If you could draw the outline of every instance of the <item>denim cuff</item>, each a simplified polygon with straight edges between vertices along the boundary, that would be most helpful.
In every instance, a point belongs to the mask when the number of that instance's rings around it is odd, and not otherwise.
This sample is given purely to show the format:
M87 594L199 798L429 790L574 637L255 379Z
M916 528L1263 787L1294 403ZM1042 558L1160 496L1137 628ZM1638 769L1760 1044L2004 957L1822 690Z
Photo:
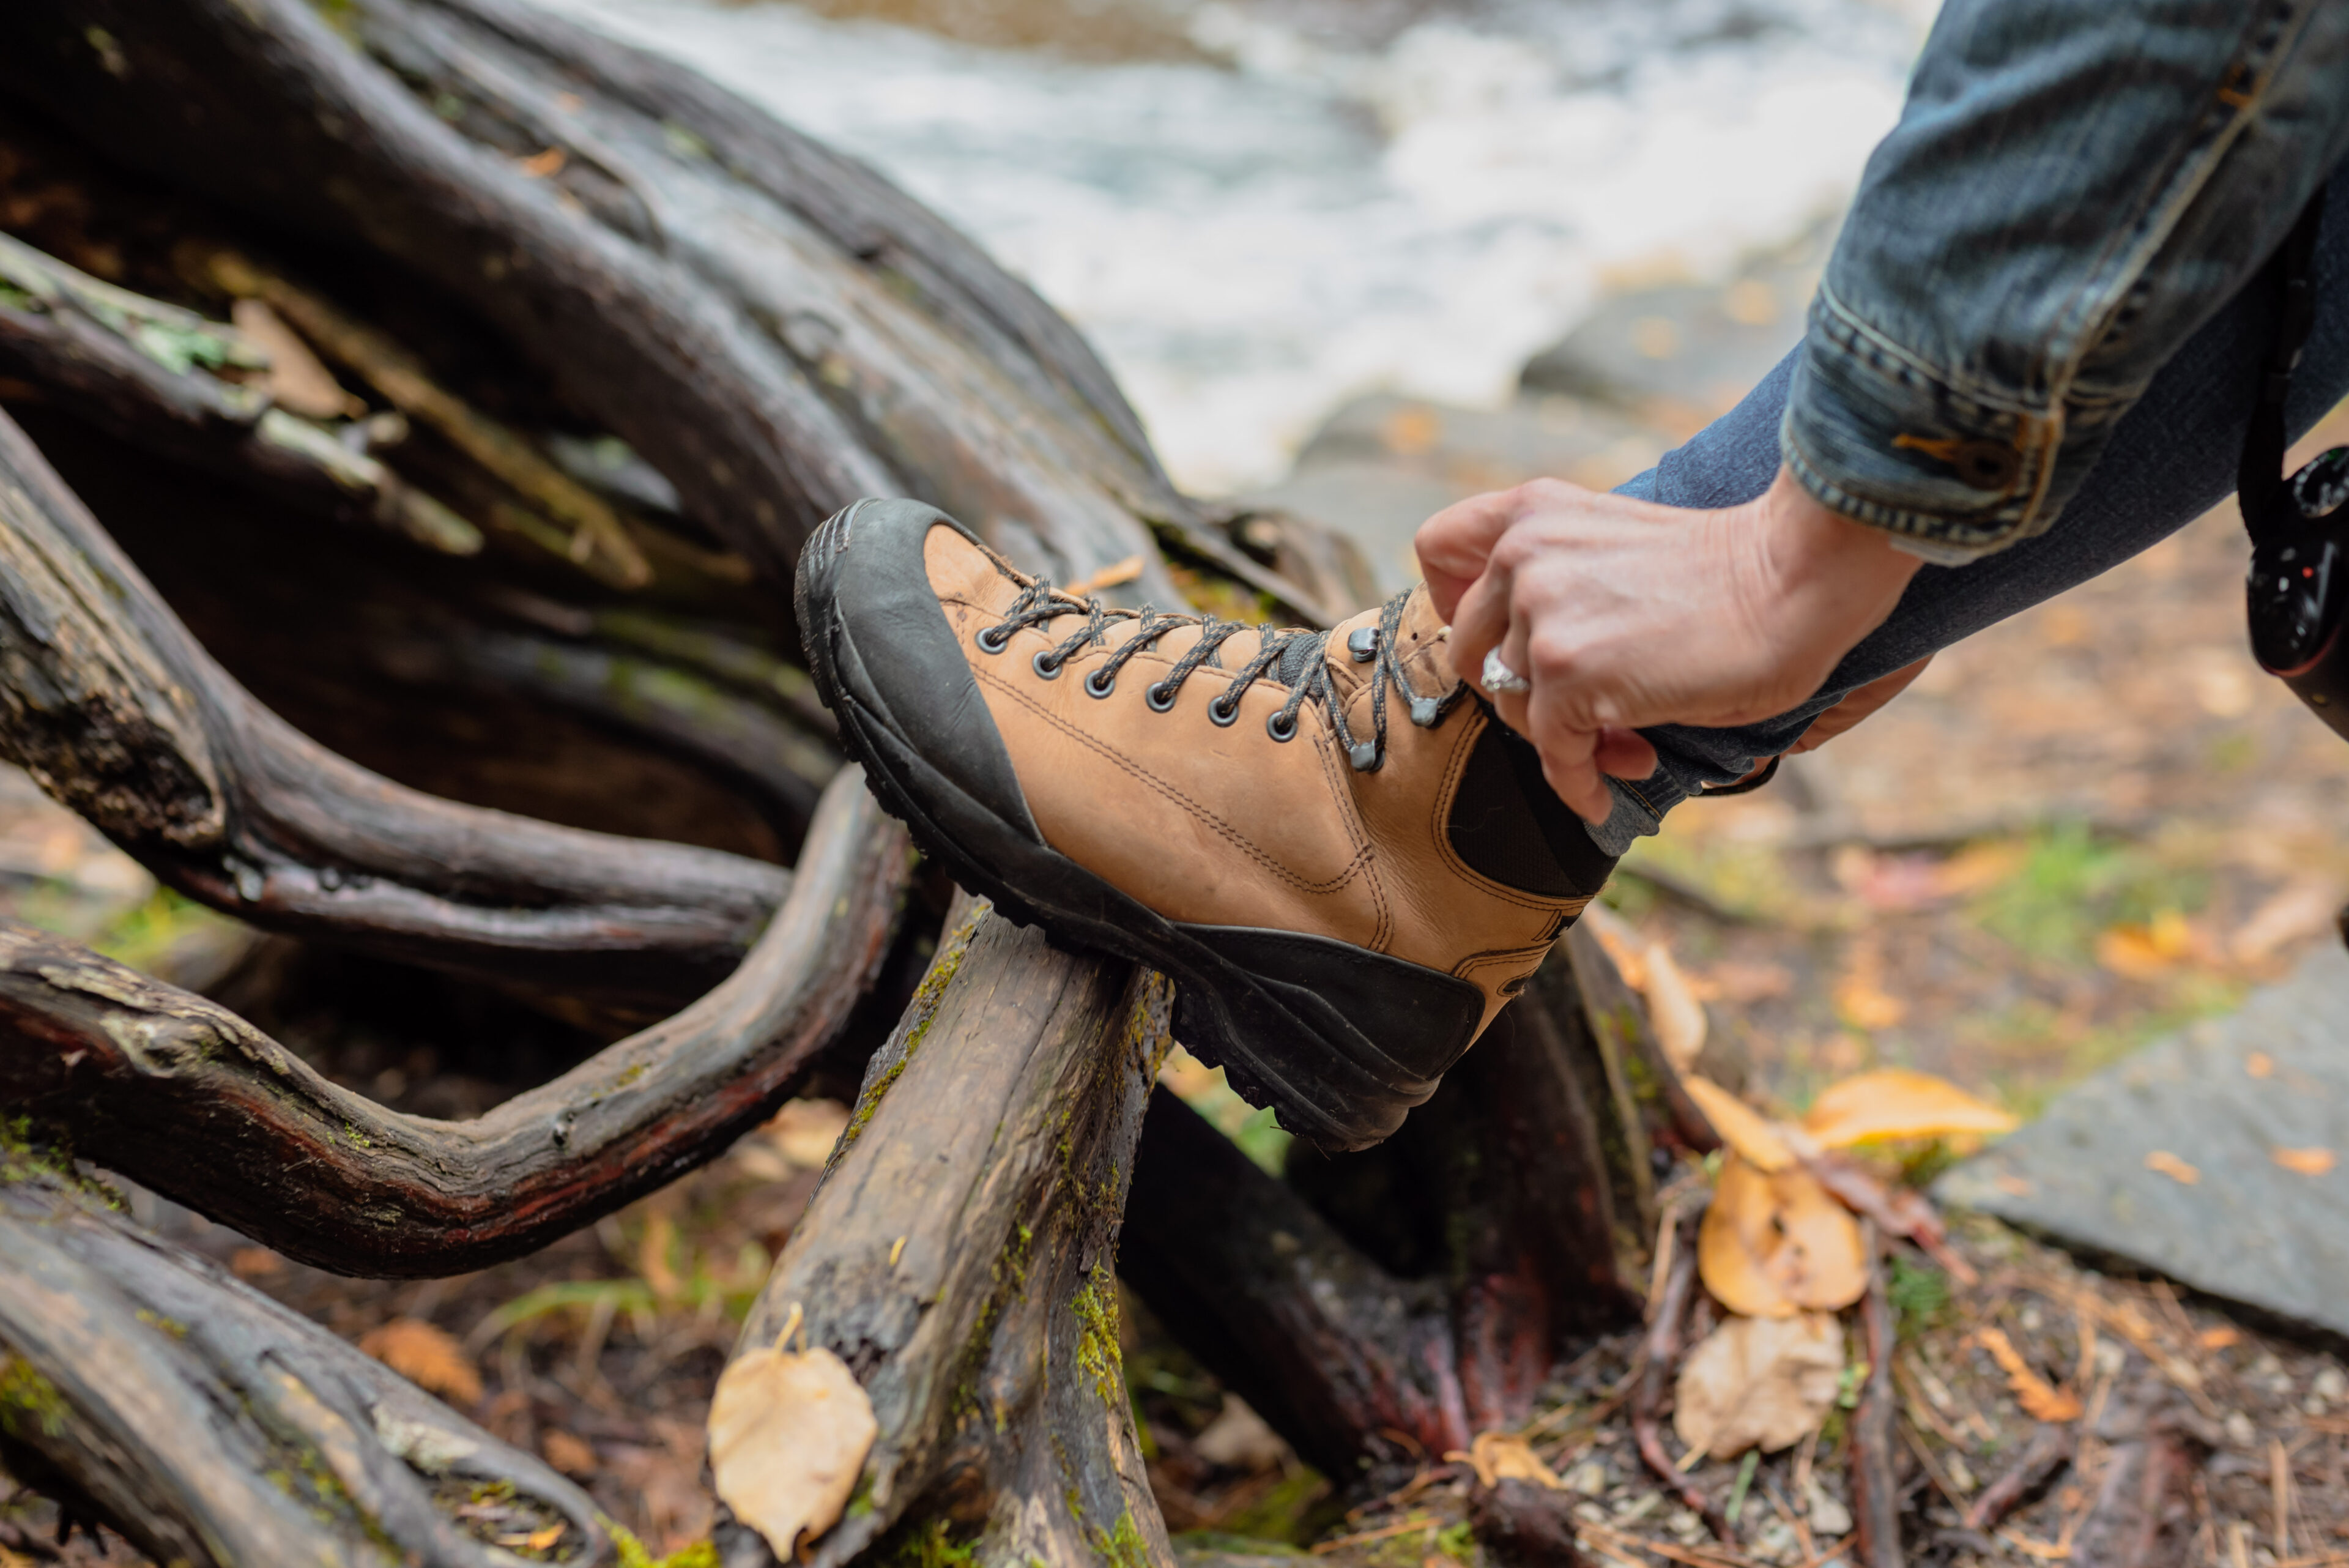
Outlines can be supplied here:
M2019 407L1956 372L1931 364L1859 320L1823 285L1815 300L1780 433L1783 461L1806 490L1831 511L1898 535L1905 550L1940 565L1961 565L2044 531L2085 469L2084 446L2103 444L2083 430L2067 431L2064 410Z

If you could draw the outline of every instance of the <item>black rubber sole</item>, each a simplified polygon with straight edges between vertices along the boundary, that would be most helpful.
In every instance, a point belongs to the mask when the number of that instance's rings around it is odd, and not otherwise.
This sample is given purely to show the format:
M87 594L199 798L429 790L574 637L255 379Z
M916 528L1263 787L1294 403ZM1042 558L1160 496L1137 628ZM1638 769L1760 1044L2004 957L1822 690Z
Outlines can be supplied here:
M921 849L1016 924L1040 926L1056 945L1102 951L1159 970L1176 981L1174 1033L1195 1056L1224 1070L1234 1089L1251 1105L1272 1107L1282 1127L1329 1153L1358 1148L1383 1140L1434 1088L1439 1077L1406 1070L1305 986L1250 969L1128 896L975 799L925 759L862 671L862 658L834 614L834 583L852 508L825 523L803 549L793 597L812 678L839 722L842 741L883 807L905 824ZM1399 967L1401 961L1356 953L1364 961ZM1262 933L1269 941L1297 941L1289 933ZM1423 971L1436 983L1465 984Z

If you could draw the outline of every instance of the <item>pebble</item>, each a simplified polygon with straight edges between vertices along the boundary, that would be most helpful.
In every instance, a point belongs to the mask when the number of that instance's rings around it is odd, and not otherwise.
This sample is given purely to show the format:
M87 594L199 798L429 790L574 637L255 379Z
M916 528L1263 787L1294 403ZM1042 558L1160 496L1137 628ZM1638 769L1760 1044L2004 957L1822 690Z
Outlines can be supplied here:
M1824 1538L1839 1537L1848 1533L1853 1526L1853 1517L1845 1503L1827 1490L1816 1473L1810 1480L1806 1511L1815 1536Z
M1609 1484L1609 1473L1605 1466L1594 1460L1587 1460L1569 1469L1562 1480L1567 1489L1588 1497L1597 1498L1604 1494Z
M2246 1449L2255 1447L2258 1438L2257 1428L2246 1413L2237 1410L2229 1413L2223 1421L2223 1428L2228 1443L2233 1448Z

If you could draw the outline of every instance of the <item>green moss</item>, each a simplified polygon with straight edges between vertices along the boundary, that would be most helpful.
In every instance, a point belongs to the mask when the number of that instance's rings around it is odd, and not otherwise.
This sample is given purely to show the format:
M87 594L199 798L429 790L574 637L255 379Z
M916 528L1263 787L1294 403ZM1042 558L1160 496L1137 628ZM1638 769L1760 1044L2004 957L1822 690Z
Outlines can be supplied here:
M1111 1568L1150 1568L1150 1553L1131 1511L1121 1514L1112 1530L1092 1532L1092 1540L1097 1554Z
M655 1558L638 1538L609 1518L599 1514L598 1521L614 1542L621 1568L719 1568L720 1559L713 1542L706 1541L694 1542L663 1558Z
M134 1314L138 1320L157 1329L176 1340L185 1340L191 1332L188 1325L146 1308L139 1308Z
M64 1434L71 1411L54 1386L27 1361L14 1355L0 1357L0 1430L13 1437L29 1437L36 1427L42 1436L55 1438Z
M904 1044L879 1076L862 1091L833 1158L835 1163L855 1142L886 1095L912 1060L926 1034L946 992L957 972L971 939L988 910L982 904L949 937L911 1000L905 1016L909 1021Z
M1475 1562L1475 1534L1473 1526L1464 1520L1439 1531L1435 1538L1435 1547L1438 1552L1456 1562L1465 1564Z
M922 1528L905 1534L885 1560L892 1568L967 1568L977 1562L977 1548L974 1541L957 1541L946 1519L934 1519Z
M1091 1378L1104 1405L1114 1408L1123 1397L1122 1355L1119 1343L1119 1323L1115 1280L1105 1260L1096 1262L1086 1282L1071 1300L1080 1324L1077 1355L1081 1372Z

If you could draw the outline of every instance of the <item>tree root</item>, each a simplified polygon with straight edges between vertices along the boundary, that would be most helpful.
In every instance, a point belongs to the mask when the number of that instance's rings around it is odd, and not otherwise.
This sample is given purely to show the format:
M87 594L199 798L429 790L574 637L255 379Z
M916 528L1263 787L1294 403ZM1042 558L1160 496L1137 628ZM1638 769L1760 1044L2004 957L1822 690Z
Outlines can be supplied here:
M388 956L601 999L677 1005L725 978L790 886L788 873L729 855L581 832L434 799L390 784L316 746L254 702L197 644L15 425L0 413L0 753L181 892L267 929L365 944Z
M26 926L0 925L0 1102L67 1131L77 1152L302 1261L333 1271L379 1277L448 1275L529 1252L709 1160L772 1109L850 1014L888 948L910 861L901 830L883 816L852 768L834 783L810 834L795 888L735 976L676 1017L612 1045L571 1072L461 1124L398 1114L335 1085L228 1011Z
M155 1561L244 1568L265 1563L376 1564L399 1561L439 1568L489 1568L526 1560L602 1565L616 1560L613 1542L586 1496L536 1459L497 1441L329 1332L246 1287L207 1261L145 1235L34 1149L15 1145L0 1152L0 1459L11 1471L63 1501L79 1519L113 1527Z
M930 1538L977 1548L979 1561L1137 1568L1173 1561L1144 1472L1122 1369L1114 1266L1119 1220L1153 1079L1166 1049L1171 986L1147 971L1060 953L979 906L957 925L896 1033L873 1059L854 1116L821 1185L743 1328L740 1348L766 1346L796 1317L809 1345L828 1346L850 1366L870 1397L881 1429L846 1517L813 1544L812 1568L888 1558L900 1543ZM729 1563L768 1562L764 1542L738 1525L719 1534Z
M1630 1417L1638 1452L1648 1467L1692 1511L1699 1515L1717 1539L1734 1547L1735 1534L1719 1507L1671 1459L1661 1440L1661 1415L1664 1397L1682 1353L1685 1324L1693 1300L1698 1270L1697 1236L1702 1207L1692 1204L1672 1217L1671 1254L1661 1292L1650 1303L1649 1329L1638 1377L1630 1393Z

